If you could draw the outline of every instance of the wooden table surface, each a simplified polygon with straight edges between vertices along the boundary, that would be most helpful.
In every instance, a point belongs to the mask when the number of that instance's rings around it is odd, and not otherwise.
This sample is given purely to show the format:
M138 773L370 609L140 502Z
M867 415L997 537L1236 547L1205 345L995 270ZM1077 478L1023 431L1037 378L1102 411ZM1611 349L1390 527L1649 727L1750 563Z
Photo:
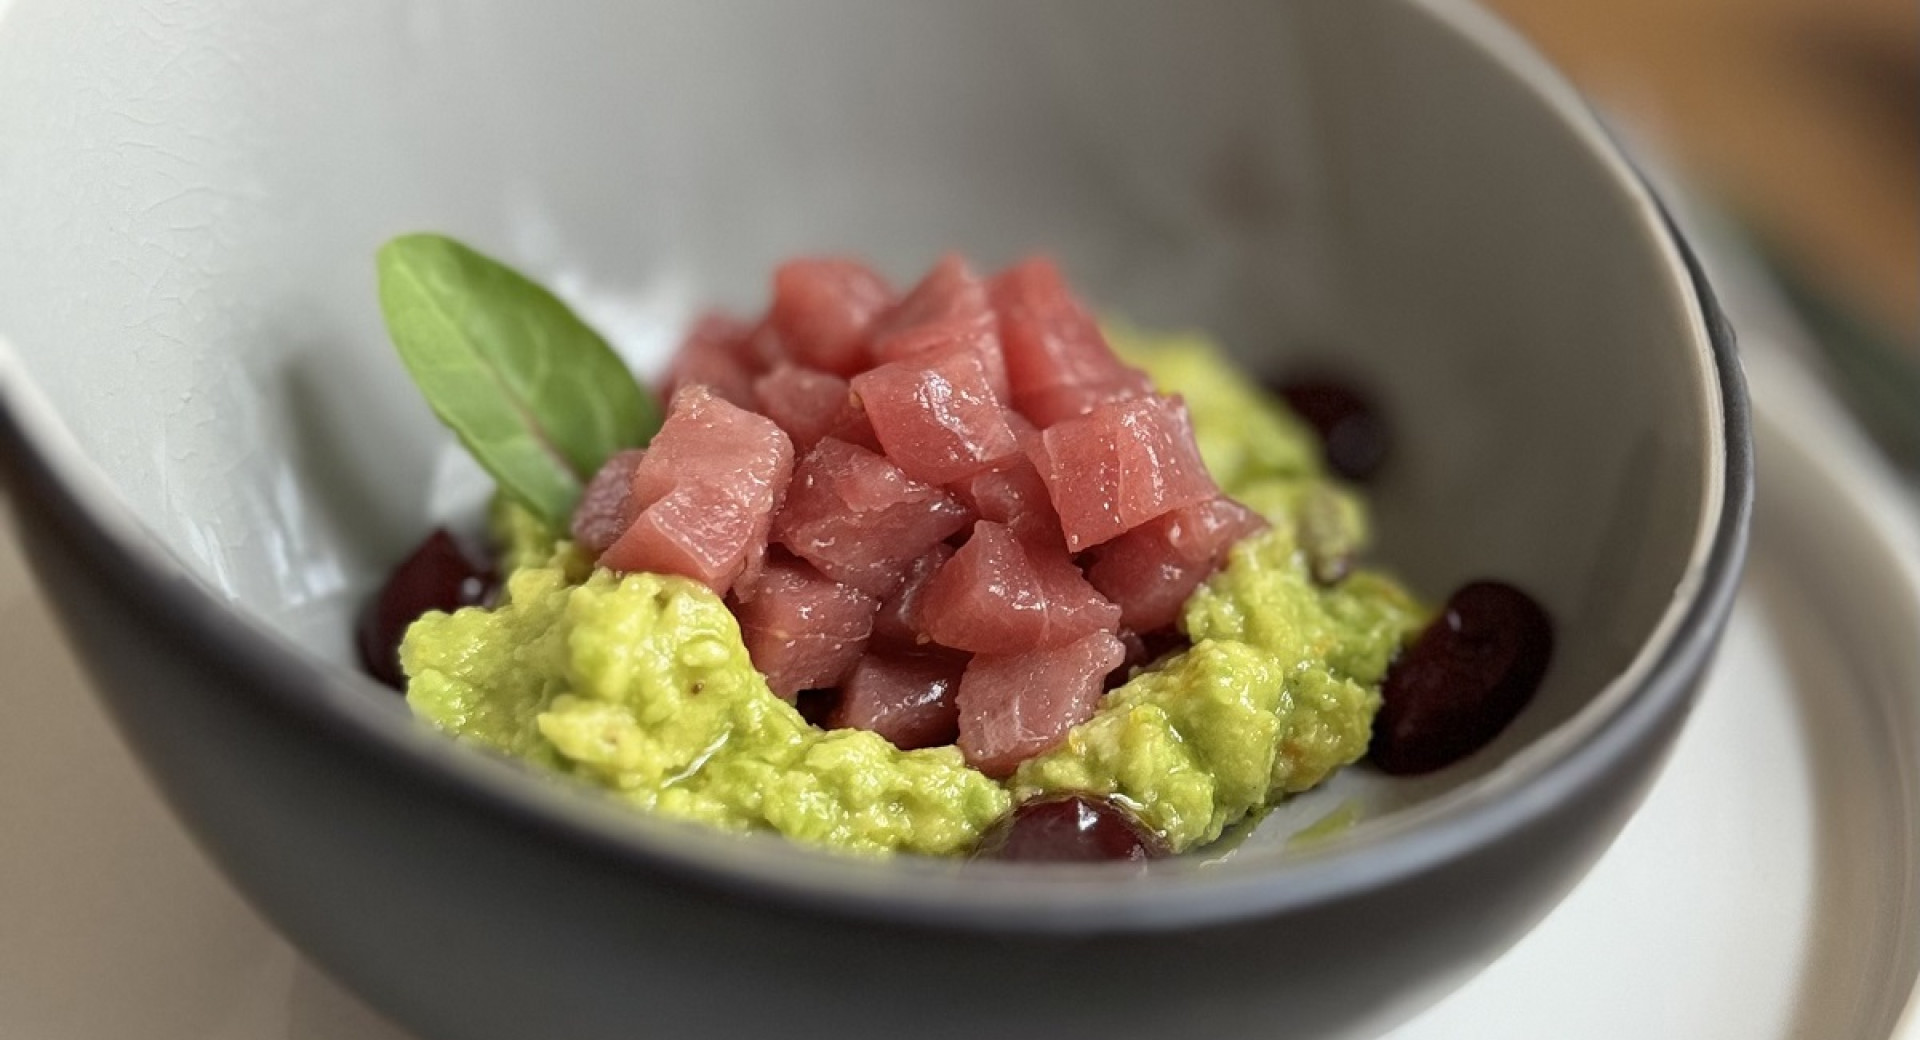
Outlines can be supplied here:
M1630 117L1735 212L1749 221L1812 286L1880 327L1881 333L1920 361L1920 4L1913 0L1488 0L1605 105Z

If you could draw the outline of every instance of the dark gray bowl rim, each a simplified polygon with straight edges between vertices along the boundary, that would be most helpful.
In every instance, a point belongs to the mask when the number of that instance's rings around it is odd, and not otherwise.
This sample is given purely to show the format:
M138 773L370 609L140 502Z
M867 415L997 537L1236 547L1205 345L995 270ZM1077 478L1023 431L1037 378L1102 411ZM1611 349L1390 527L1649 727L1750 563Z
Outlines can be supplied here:
M58 418L18 379L0 380L0 460L17 513L32 515L37 532L61 548L60 561L113 590L129 611L240 694L450 799L558 855L588 855L644 884L666 880L813 912L969 930L1076 934L1153 931L1286 913L1345 899L1434 869L1529 826L1615 774L1618 765L1690 705L1695 679L1708 663L1732 607L1746 551L1754 495L1749 403L1733 335L1693 252L1644 181L1635 185L1656 207L1661 234L1689 276L1685 287L1705 329L1720 392L1726 454L1722 506L1695 592L1652 669L1579 744L1529 773L1515 775L1491 797L1447 805L1419 826L1369 843L1336 843L1325 853L1252 869L1156 869L1143 878L1104 867L1037 869L901 857L891 861L852 860L765 836L742 838L637 814L549 782L530 782L522 768L464 748L410 721L400 703L369 696L372 681L303 651L241 614L171 560L62 438ZM1568 120L1606 138L1600 122L1545 64L1489 17L1450 17L1416 4L1533 86Z

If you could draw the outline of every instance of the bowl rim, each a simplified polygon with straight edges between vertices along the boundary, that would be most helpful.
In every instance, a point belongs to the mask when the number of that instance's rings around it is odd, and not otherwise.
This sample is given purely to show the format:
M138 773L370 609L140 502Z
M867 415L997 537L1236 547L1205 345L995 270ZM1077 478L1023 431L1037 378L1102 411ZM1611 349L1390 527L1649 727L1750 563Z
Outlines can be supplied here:
M1343 900L1436 869L1528 828L1610 776L1687 707L1733 605L1751 522L1754 465L1748 399L1732 332L1693 253L1663 207L1584 101L1527 43L1493 15L1460 0L1403 0L1475 48L1545 102L1582 140L1635 208L1649 247L1663 255L1693 321L1692 333L1721 427L1708 433L1725 453L1706 462L1721 481L1718 516L1702 517L1709 534L1691 553L1686 579L1628 673L1647 665L1639 679L1617 693L1573 744L1555 757L1531 756L1443 796L1414 825L1251 870L1157 869L1144 878L1111 866L1039 868L901 857L888 861L854 860L771 836L735 836L645 814L550 783L530 782L527 768L457 744L411 719L401 701L368 697L371 679L308 652L239 611L183 568L136 519L30 379L13 348L0 337L0 452L16 513L35 513L42 529L143 621L251 698L487 817L561 852L591 856L615 869L670 878L696 887L839 915L967 930L1075 935L1162 930L1286 913Z

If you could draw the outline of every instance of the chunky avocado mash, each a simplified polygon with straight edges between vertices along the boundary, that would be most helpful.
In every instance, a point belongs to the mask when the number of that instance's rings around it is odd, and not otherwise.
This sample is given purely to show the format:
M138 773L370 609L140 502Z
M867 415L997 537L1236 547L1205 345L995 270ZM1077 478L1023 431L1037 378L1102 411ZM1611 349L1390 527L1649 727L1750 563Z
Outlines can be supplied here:
M1003 787L968 767L954 747L901 752L871 731L817 729L771 692L751 665L732 612L705 586L680 577L595 571L583 579L564 548L556 560L513 572L502 607L426 615L411 628L401 649L410 703L419 714L470 739L600 786L641 807L730 829L765 825L799 840L862 852L902 850L933 854L963 852L1011 803Z
M802 841L858 852L962 853L1019 798L1059 790L1109 795L1132 809L1176 850L1192 849L1275 798L1308 789L1365 752L1381 679L1396 650L1424 623L1423 610L1391 578L1348 568L1366 539L1364 507L1323 473L1313 433L1259 392L1205 341L1185 337L1159 341L1122 333L1115 344L1163 389L1186 396L1202 455L1223 490L1268 518L1273 528L1236 546L1226 566L1189 599L1181 626L1194 645L1133 675L1056 749L1024 763L1005 786L968 767L954 747L901 752L872 732L816 729L772 693L751 664L733 615L705 586L680 578L596 571L529 512L497 506L492 525L511 572L500 607L426 615L408 631L402 650L410 703L419 714L458 735L603 788L648 810L737 830L768 827Z
M1108 695L1095 717L1073 730L1062 745L1023 764L1011 782L1016 796L1068 790L1108 795L1130 807L1177 851L1217 839L1225 827L1277 797L1306 790L1364 754L1379 701L1378 684L1396 648L1422 624L1419 607L1392 582L1363 572L1327 590L1315 587L1284 515L1272 530L1236 546L1227 566L1189 599L1183 624L1194 646L1141 672Z

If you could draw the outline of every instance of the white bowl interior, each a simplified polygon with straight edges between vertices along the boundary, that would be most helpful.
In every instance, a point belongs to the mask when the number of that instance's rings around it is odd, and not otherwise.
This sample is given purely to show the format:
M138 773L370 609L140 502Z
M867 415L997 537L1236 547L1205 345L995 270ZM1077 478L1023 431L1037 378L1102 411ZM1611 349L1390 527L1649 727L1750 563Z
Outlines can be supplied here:
M1092 299L1142 324L1210 329L1258 370L1312 357L1356 370L1379 389L1399 432L1396 455L1375 490L1382 558L1435 599L1463 580L1496 575L1531 590L1559 620L1560 652L1540 698L1495 748L1434 778L1408 783L1354 771L1269 818L1255 840L1272 842L1345 801L1380 819L1459 787L1566 724L1624 673L1670 615L1717 510L1717 391L1696 318L1646 200L1555 107L1418 3L1106 0L719 2L348 0L290 7L195 0L15 0L0 25L0 331L124 501L191 573L308 649L347 666L347 618L374 581L466 479L385 341L374 298L371 254L390 234L432 228L464 237L558 285L644 369L704 300L757 309L773 262L803 250L865 253L904 281L950 247L993 265L1038 248L1056 253Z

